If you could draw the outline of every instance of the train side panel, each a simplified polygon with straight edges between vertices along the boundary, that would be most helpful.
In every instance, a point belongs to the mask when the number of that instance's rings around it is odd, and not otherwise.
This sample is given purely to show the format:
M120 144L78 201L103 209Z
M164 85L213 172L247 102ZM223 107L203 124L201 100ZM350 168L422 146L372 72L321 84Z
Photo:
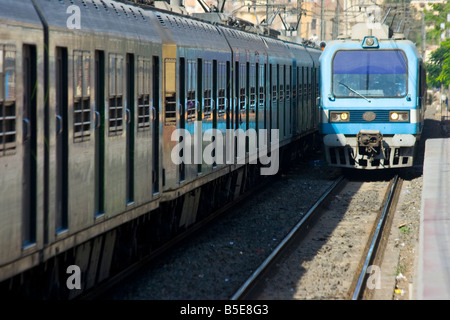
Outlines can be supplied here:
M0 209L0 266L25 256L34 254L44 247L44 199L45 185L44 170L45 166L44 133L44 64L43 27L31 1L23 1L19 2L10 0L0 2L0 27L1 31L0 48ZM17 270L8 269L0 273L0 281ZM29 267L27 263L16 266L19 271Z

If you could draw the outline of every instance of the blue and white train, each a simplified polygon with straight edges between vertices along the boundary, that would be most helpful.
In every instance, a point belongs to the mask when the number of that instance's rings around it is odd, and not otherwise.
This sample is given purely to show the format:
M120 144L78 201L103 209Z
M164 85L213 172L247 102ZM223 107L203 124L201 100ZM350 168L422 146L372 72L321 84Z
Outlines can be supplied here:
M420 138L424 121L426 86L426 77L422 59L415 45L410 40L383 39L374 35L364 36L362 40L338 40L329 42L320 57L321 71L320 94L321 98L319 103L320 117L319 132L322 137L327 163L331 166L362 169L375 169L408 167L413 165L416 144Z

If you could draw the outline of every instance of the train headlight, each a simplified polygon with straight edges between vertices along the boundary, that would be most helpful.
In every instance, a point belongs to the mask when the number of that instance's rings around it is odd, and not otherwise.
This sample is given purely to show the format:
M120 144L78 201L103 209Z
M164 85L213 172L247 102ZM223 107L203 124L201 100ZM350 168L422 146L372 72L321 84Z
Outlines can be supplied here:
M349 120L349 112L335 111L331 111L330 114L330 122L348 122Z
M391 111L389 117L390 121L399 122L408 122L409 120L409 112L407 111Z

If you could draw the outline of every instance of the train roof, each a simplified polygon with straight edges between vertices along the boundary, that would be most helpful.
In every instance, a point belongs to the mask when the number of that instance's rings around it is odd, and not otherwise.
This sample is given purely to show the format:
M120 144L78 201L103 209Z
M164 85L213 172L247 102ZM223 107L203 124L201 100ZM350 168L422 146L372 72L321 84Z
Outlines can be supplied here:
M133 38L143 38L147 40L160 41L158 33L154 27L155 21L142 9L131 5L109 0L93 0L89 1L81 0L76 1L62 0L35 0L44 19L50 30L64 30L65 32L82 33L91 33L117 35ZM79 14L79 28L73 27L74 17Z
M173 41L176 45L202 48L212 48L215 50L229 51L229 47L223 34L212 24L185 16L157 10L153 11L148 9L147 14L151 14L155 16L161 28L168 30L163 36L163 41Z
M39 28L42 28L42 24L38 14L31 0L24 0L20 1L14 0L4 0L0 2L0 24L16 25L27 26L25 25L34 26L39 26Z
M419 60L422 59L414 43L409 40L397 40L393 39L381 40L377 39L379 46L371 48L363 48L362 44L364 40L335 40L328 42L321 56L320 57L320 61L323 61L327 59L332 59L336 51L341 50L386 50L399 49L405 52L408 57L414 57Z

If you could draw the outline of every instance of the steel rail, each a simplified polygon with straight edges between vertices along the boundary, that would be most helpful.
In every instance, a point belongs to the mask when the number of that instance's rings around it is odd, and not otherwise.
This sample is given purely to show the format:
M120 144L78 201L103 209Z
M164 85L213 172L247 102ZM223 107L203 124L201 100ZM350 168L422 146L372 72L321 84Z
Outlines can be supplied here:
M356 300L360 297L365 280L366 275L369 264L373 259L376 253L376 248L380 240L384 225L391 207L392 202L399 180L399 176L397 175L393 178L393 182L391 184L388 195L381 214L376 228L367 254L356 285L355 289L353 293L352 300Z
M295 236L300 229L301 229L320 206L344 179L344 176L340 176L339 178L335 180L332 184L322 195L317 201L302 218L291 230L286 236L271 253L264 261L242 285L230 299L231 300L238 300L242 298L258 280L258 279L267 268L271 264L275 261L276 258L290 242Z

